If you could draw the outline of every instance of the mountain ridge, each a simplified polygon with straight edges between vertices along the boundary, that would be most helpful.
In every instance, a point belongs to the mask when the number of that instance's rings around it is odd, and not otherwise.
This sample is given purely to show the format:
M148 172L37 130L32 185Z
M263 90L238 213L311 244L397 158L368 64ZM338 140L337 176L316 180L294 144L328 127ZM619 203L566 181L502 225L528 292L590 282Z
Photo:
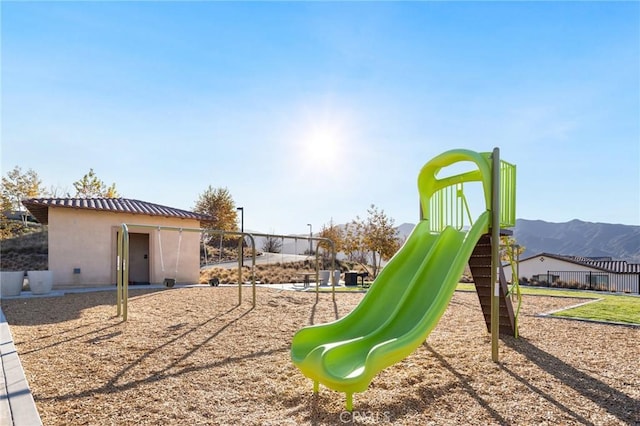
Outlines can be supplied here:
M623 260L633 263L640 263L640 226L597 222L589 222L576 219L566 222L555 223L537 219L517 219L514 234L517 243L524 247L525 251L521 255L521 259L544 253L588 257L610 257L614 260ZM407 237L416 224L404 223L397 227L401 238Z

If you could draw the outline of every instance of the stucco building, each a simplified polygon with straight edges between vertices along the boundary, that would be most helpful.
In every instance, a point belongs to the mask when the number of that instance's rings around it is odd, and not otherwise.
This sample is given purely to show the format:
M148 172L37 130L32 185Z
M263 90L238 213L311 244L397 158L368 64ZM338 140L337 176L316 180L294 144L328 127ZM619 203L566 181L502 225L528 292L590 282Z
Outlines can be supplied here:
M53 287L57 288L102 286L116 283L117 239L123 223L130 225L163 226L181 228L201 228L211 217L192 212L137 200L122 198L37 198L24 200L23 204L39 222L48 226L48 266L53 275ZM138 228L130 226L129 280L131 284L142 283L161 284L165 278L173 278L179 283L197 283L199 279L200 257L200 233L165 230L154 228Z
M561 282L569 283L574 288L588 289L627 293L640 294L640 264L617 261L607 257L594 258L562 255L547 253L540 253L520 260L518 270L520 279L525 278L530 281L547 283L552 285ZM505 265L505 274L508 280L512 281L511 265Z

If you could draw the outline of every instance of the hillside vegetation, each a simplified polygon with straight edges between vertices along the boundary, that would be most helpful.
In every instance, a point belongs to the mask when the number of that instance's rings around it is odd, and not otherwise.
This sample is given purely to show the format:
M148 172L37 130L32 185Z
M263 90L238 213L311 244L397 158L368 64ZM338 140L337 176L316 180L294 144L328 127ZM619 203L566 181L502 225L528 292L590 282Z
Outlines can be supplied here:
M4 239L0 243L0 269L7 271L46 270L48 267L48 232L44 229L40 229L34 232L10 238Z

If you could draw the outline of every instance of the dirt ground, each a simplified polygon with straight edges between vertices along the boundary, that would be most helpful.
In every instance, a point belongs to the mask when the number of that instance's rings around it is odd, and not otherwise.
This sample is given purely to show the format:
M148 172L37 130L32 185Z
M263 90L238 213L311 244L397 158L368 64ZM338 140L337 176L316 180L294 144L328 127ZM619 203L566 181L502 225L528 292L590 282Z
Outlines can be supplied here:
M347 314L362 299L362 294L337 294L335 305L328 293L315 304L315 294L258 288L256 308L251 307L251 291L245 288L243 302L238 306L238 289L233 287L203 287L160 290L131 290L127 323L116 317L115 292L97 292L60 297L1 301L44 425L252 425L427 424L607 425L640 424L639 328L536 317L540 313L579 303L578 299L525 296L519 339L507 337L500 344L500 364L491 362L491 344L475 293L456 292L443 318L426 341L411 356L377 375L366 392L354 394L354 412L344 412L345 395L322 387L318 395L312 394L312 382L298 371L289 358L290 338L302 326L325 322Z

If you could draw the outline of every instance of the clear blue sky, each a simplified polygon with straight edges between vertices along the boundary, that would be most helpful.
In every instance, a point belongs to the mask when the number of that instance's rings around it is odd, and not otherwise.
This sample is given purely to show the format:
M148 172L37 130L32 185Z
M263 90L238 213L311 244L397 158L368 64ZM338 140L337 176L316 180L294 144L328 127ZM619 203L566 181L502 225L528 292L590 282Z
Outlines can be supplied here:
M315 232L332 218L337 224L365 215L369 204L375 204L399 224L417 221L418 209L416 179L421 166L434 156L453 147L487 152L500 146L502 158L518 165L518 217L560 222L576 218L587 221L640 225L640 2L577 2L283 3L189 2L2 2L2 175L16 165L37 171L47 188L53 186L73 192L72 183L92 168L106 184L114 182L123 196L190 210L206 186L227 187L238 205L245 207L244 228L275 233L305 233L310 222Z

